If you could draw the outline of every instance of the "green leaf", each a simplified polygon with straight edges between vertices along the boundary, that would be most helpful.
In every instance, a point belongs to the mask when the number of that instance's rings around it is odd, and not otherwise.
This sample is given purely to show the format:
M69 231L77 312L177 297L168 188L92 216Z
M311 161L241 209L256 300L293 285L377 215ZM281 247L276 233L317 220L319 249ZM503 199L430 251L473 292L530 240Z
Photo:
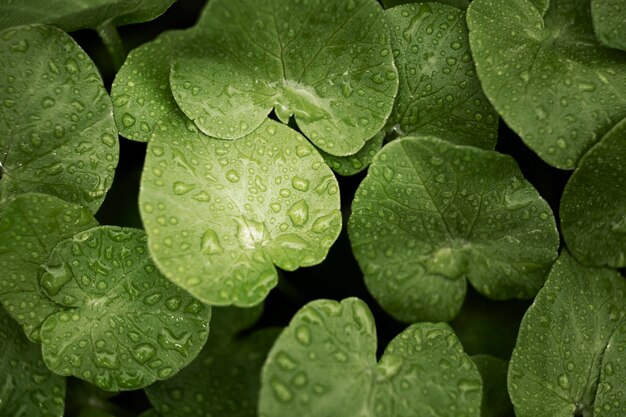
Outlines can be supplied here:
M529 0L474 0L468 9L467 20L470 30L470 43L478 75L485 93L504 120L541 159L558 168L573 169L582 155L617 122L626 117L626 62L621 52L606 48L599 44L593 32L589 10L589 0L552 0L544 16Z
M437 3L446 4L463 10L467 9L469 4L469 0L436 0ZM403 4L414 3L421 3L416 0L382 0L382 3L385 9L388 9L395 6Z
M376 360L376 334L373 317L365 304L356 298L341 301L317 300L306 305L297 313L275 343L263 368L259 410L260 417L307 416L368 416L395 417L419 415L425 410L437 410L437 417L460 417L479 416L482 389L480 375L451 330L444 324L419 323L411 326L391 341L380 360Z
M141 230L104 226L87 230L59 243L51 253L41 284L47 295L59 305L59 311L48 318L41 328L43 356L48 367L58 374L76 376L109 391L137 389L173 375L192 361L197 355L206 341L211 310L162 277L149 258L145 234Z
M574 172L566 186L561 201L560 212L562 233L568 248L573 255L587 265L618 267L626 267L626 167L623 162L626 154L626 118L610 131L607 135L581 158L578 168Z
M276 284L277 274L274 265L286 270L318 264L324 259L341 229L340 201L337 181L315 148L296 132L281 124L267 120L253 133L237 141L223 141L192 132L181 126L172 126L167 135L157 135L149 143L140 193L140 209L149 239L151 253L160 269L168 278L204 302L216 305L250 306L260 303Z
M111 23L115 26L119 26L152 20L164 13L176 0L91 0L84 2L73 0L3 0L0 6L0 29L32 23L42 23L56 26L68 32L88 28L97 28L103 24Z
M591 0L591 13L593 20L593 24L595 32L600 41L607 47L619 49L626 51L626 19L623 18L626 14L626 0Z
M362 149L353 155L343 156L335 156L318 149L318 151L322 156L327 164L338 174L344 176L349 176L357 174L367 168L376 154L381 149L385 135L384 131L382 131L366 142Z
M231 417L256 417L261 368L270 349L280 329L261 329L245 336L237 335L243 330L252 325L261 313L261 308L246 309L230 308L214 308L211 326L211 333L207 344L201 353L190 365L174 377L147 387L146 392L150 401L162 415L170 417L181 417L221 415Z
M161 417L161 415L154 409L150 409L141 414L139 417Z
M383 308L394 317L405 322L450 320L458 313L465 295L467 278L479 292L493 299L530 298L541 288L551 264L556 259L559 239L551 209L534 188L523 177L512 157L472 147L455 145L434 137L408 137L391 142L375 157L365 178L356 193L348 226L353 252L363 272L367 287Z
M355 154L371 138L382 129L391 110L398 86L398 79L391 52L388 29L381 6L374 0L317 0L286 3L281 0L258 1L254 0L211 0L197 29L204 35L205 52L176 59L172 68L171 85L175 99L187 116L193 120L203 132L213 137L232 139L243 137L257 128L273 109L284 124L293 115L301 131L318 147L328 153L339 156Z
M52 27L33 25L0 31L0 89L3 93L0 110L0 209L13 196L27 192L40 192L55 195L65 200L81 204L94 212L98 209L111 185L118 158L118 143L111 102L105 90L97 68L70 36Z
M65 379L50 372L46 367L41 357L39 346L28 341L25 337L19 325L0 307L0 368L0 415L9 417L60 417L64 415Z
M506 388L507 376L508 362L502 359L488 355L477 355L470 357L476 365L480 373L483 384L483 395L481 407L481 417L507 417L513 415L513 407Z
M432 134L457 144L478 146L482 148L493 149L497 140L498 116L481 89L469 48L468 32L463 11L450 6L433 3L401 5L386 11L386 16L392 31L392 44L400 85L393 110L387 123L387 128L402 136L422 134Z
M89 211L77 205L69 203L52 196L33 193L28 193L17 196L5 206L5 210L0 217L0 270L2 274L0 281L0 301L9 314L22 326L28 338L36 343L41 341L39 333L42 324L48 316L57 311L58 307L41 290L39 280L44 271L42 267L57 244L63 240L71 237L80 232L99 225Z
M508 388L518 417L557 417L574 416L616 417L624 415L626 392L626 359L623 353L626 346L626 281L617 271L608 269L585 267L564 251L555 264L544 287L539 293L522 321L516 347L511 360L508 378Z

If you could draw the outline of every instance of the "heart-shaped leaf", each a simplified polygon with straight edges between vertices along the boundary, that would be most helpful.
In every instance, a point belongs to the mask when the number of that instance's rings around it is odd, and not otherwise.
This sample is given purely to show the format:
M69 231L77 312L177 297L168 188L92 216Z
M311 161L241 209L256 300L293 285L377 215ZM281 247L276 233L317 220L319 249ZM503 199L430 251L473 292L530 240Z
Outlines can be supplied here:
M172 69L171 84L174 97L185 114L194 121L203 132L214 137L232 139L243 137L256 129L273 109L280 120L287 123L292 114L301 130L317 147L333 155L342 156L354 154L371 138L382 129L391 110L398 86L398 79L391 52L388 29L381 6L374 0L320 0L285 2L281 0L242 0L235 2L228 0L211 0L197 28L204 36L205 51L176 59Z
M623 353L626 348L626 280L615 270L585 267L564 251L553 267L543 289L539 293L523 319L508 373L508 388L518 417L590 416L599 417L620 417L625 415L623 400L626 396L626 358Z
M508 156L468 146L455 145L434 137L406 137L390 143L374 158L367 175L356 192L348 228L354 254L363 272L367 287L385 310L401 321L448 321L458 313L465 295L467 278L479 292L493 299L530 298L541 288L552 262L556 259L559 240L554 218L549 206L523 177L514 160Z
M593 24L595 32L601 42L608 47L619 49L626 51L626 20L624 17L626 14L626 0L591 0L591 12L593 20Z
M118 158L118 142L111 102L96 67L70 36L53 27L31 25L0 31L0 89L3 93L0 109L0 209L12 196L31 191L55 195L67 201L78 203L94 212L98 209L111 185Z
M617 122L626 117L626 62L621 52L604 47L596 40L592 26L588 0L551 0L545 14L535 6L549 3L526 0L474 0L468 9L467 20L470 30L470 43L478 74L485 92L503 119L540 158L557 168L573 169L582 155Z
M399 88L393 110L387 123L387 129L401 136L408 136L420 134L432 134L457 144L478 146L482 148L493 149L497 140L498 116L483 92L475 70L469 47L468 31L465 21L465 12L455 7L433 3L424 3L399 6L386 11L385 14L392 30L392 44L395 62L399 75Z
M59 311L48 318L40 329L44 360L49 368L60 375L72 375L93 383L102 389L111 391L137 389L173 375L192 361L200 351L206 341L211 310L171 283L160 274L150 259L144 231L104 226L87 230L61 242L53 250L46 266L47 272L41 277L41 286L49 297L59 305Z
M27 193L16 197L6 205L0 220L0 270L2 274L0 281L0 301L9 314L22 326L28 338L33 341L40 342L39 330L47 317L58 310L58 306L41 291L39 280L44 271L42 267L57 244L63 240L71 237L80 232L99 225L89 211L80 206L64 201L52 196L33 193Z
M317 264L323 260L341 230L341 220L338 184L330 169L312 145L296 132L279 123L267 120L253 133L237 141L223 141L190 131L183 126L171 125L167 133L156 136L149 143L140 193L140 208L149 239L151 253L162 272L171 280L204 302L216 305L250 306L260 303L277 281L275 265L286 270Z
M376 358L377 341L373 317L363 301L352 298L338 302L326 300L317 300L306 305L297 313L275 343L263 368L259 410L260 417L323 416L359 416L398 417L420 415L426 410L437 410L437 417L462 417L479 416L482 388L480 376L477 369L447 325L424 323L412 325L390 342L379 362Z

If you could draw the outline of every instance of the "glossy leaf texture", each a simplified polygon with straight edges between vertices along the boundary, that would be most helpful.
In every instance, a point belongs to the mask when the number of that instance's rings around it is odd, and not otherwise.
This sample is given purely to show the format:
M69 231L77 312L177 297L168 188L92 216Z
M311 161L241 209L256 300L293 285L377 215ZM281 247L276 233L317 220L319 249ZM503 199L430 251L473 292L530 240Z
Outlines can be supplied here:
M97 222L88 210L75 204L69 203L52 196L34 193L27 193L16 197L6 205L0 219L0 270L2 274L0 281L0 302L7 311L22 327L27 337L32 341L40 342L39 330L46 318L59 308L42 292L39 281L44 272L43 266L56 245L63 240L71 237L80 232L98 226Z
M95 29L104 24L112 24L116 26L144 22L154 19L166 11L176 0L90 0L86 2L71 0L3 0L0 4L0 29L21 25L35 23L49 24L70 32L80 29L91 28Z
M90 382L107 391L131 390L144 387L158 380L169 378L191 362L199 353L206 341L211 310L171 283L160 274L149 257L145 233L141 230L104 226L87 230L61 242L53 250L46 266L46 272L41 279L41 286L49 297L59 305L59 310L45 321L41 330L43 356L48 368L61 375L72 375Z
M467 9L469 4L469 0L437 0L433 2L449 5L456 7L463 10ZM413 3L422 3L415 0L382 0L382 3L386 10L387 9L399 5Z
M24 335L19 325L0 307L0 369L0 415L14 417L60 417L64 416L65 384L65 378L56 375L49 371L43 362L39 346L29 341Z
M150 401L161 415L171 417L201 417L215 415L222 415L232 417L256 417L261 368L270 349L279 332L277 328L262 329L243 336L241 332L252 325L258 318L262 310L260 306L249 309L243 309L231 307L213 309L211 332L206 346L197 358L186 368L170 379L156 383L146 388L146 392Z
M55 28L37 25L7 29L0 32L0 89L3 93L0 109L0 209L13 196L27 192L39 192L54 195L68 201L80 204L94 212L98 209L111 185L118 160L118 142L111 102L95 65L70 36Z
M355 155L341 156L335 156L327 153L319 149L317 149L324 159L326 163L330 166L333 171L342 176L351 176L363 171L368 167L375 155L379 152L382 147L385 135L384 131L381 131L371 139L367 141L363 147Z
M215 305L251 306L260 303L277 283L277 273L274 265L286 270L318 264L323 261L341 229L340 201L337 180L315 148L298 133L279 123L267 119L254 133L235 141L218 140L189 130L184 126L171 125L166 135L155 136L149 143L140 194L140 209L149 239L151 253L160 269L168 278L204 302Z
M371 138L382 129L391 110L398 86L398 79L391 52L388 28L381 6L374 0L318 0L285 2L281 0L243 0L235 2L227 0L213 0L208 5L202 19L195 29L204 35L205 52L176 59L172 68L171 81L172 92L181 109L208 135L219 138L236 139L245 136L257 128L273 109L280 120L286 124L293 115L301 131L319 148L330 154L341 156L355 154Z
M626 51L626 19L623 17L626 16L626 1L622 0L591 0L591 12L593 20L593 26L596 34L600 41L607 47L619 49Z
M329 416L369 416L392 417L419 415L429 415L441 417L458 417L479 416L482 387L478 370L447 325L426 323L412 325L391 341L380 360L376 359L376 332L372 315L366 305L358 299L350 298L342 301L318 300L305 305L294 317L275 343L263 368L259 410L260 417L304 416L308 417Z
M456 316L466 295L466 277L479 292L493 299L530 298L541 288L552 262L556 259L559 239L551 209L534 188L523 177L514 160L508 156L468 146L455 145L437 138L424 136L399 139L390 143L374 158L367 175L356 192L348 229L354 254L364 274L365 283L374 297L386 311L399 320L407 322L424 321L447 321Z
M386 11L385 14L392 30L392 44L394 59L399 75L399 88L393 110L387 122L387 129L400 136L425 135L434 135L457 144L475 146L487 149L494 149L497 140L498 116L483 92L472 60L464 11L454 7L435 3L424 3L399 6Z
M476 365L480 373L483 384L483 395L481 409L481 417L508 417L512 415L513 409L507 390L507 376L508 362L504 360L490 355L481 354L472 356L471 359Z
M616 126L582 158L579 165L570 178L562 196L560 210L562 232L569 251L577 258L587 265L606 266L617 268L626 267L626 118Z
M538 156L551 165L563 169L573 169L582 155L616 123L626 117L626 61L621 52L604 47L596 39L592 26L588 0L551 0L544 15L530 0L475 0L468 9L467 19L470 30L470 43L478 75L485 93L504 120Z
M622 400L626 397L626 359L623 352L626 347L626 281L616 270L587 267L580 264L564 250L552 269L544 287L539 293L522 321L516 347L513 352L508 375L508 388L518 417L578 416L613 417L623 416L625 405Z

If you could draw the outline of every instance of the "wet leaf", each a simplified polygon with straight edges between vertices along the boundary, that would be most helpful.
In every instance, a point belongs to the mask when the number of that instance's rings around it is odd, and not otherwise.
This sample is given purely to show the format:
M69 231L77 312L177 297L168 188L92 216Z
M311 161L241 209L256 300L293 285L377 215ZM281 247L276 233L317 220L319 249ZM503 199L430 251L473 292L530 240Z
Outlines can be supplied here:
M507 376L508 362L502 359L493 356L480 354L470 357L476 365L480 373L483 384L483 397L481 405L481 417L508 417L513 415L513 408L507 390Z
M385 135L383 131L382 131L366 142L362 149L357 152L356 154L347 156L335 156L327 153L319 149L318 150L326 162L331 168L336 173L343 176L349 176L357 174L367 168L376 154L381 149Z
M158 271L149 257L145 234L141 230L104 226L90 229L60 243L53 250L46 266L46 272L41 279L41 285L46 294L61 307L61 311L50 316L44 323L41 330L43 356L48 367L56 373L81 378L107 391L130 390L144 387L158 380L169 378L192 361L200 351L207 339L210 307L203 305L164 278Z
M539 293L523 319L508 373L508 388L518 417L590 416L601 417L618 417L624 415L626 392L626 359L623 353L626 346L626 281L617 271L609 269L584 267L564 250L552 269L544 287Z
M626 266L626 118L617 125L581 159L579 165L570 178L562 197L560 211L562 233L568 248L573 255L587 265L608 266L617 268Z
M363 272L367 288L386 311L401 321L448 321L457 314L466 294L466 277L480 293L494 299L531 298L541 288L550 267L557 255L559 240L554 218L549 206L523 177L514 160L508 156L467 146L458 146L434 137L407 137L390 143L374 158L367 175L356 192L348 228L354 254Z
M397 6L384 12L392 30L392 45L400 84L393 110L387 123L387 129L401 136L408 136L420 134L431 134L461 145L470 145L493 150L497 140L498 116L481 89L469 48L468 32L463 11L454 7L432 3Z
M30 342L24 335L19 325L0 307L0 368L0 415L14 417L60 417L64 416L65 384L65 378L55 375L47 369L42 359L39 346Z
M194 121L203 132L213 137L232 139L243 137L257 128L273 109L280 120L286 124L293 115L302 132L320 149L337 156L351 155L360 150L366 142L382 129L391 110L398 86L397 72L393 62L387 26L381 6L374 0L299 1L287 3L281 0L243 0L236 2L225 0L212 0L196 28L204 35L205 52L176 59L172 68L171 85L174 97L185 114Z
M469 0L436 0L437 3L445 4L456 7L463 10L467 8L469 4ZM412 3L420 3L419 1L413 0L382 0L383 6L387 9L398 5Z
M191 132L184 127L171 125L167 135L159 135L149 142L140 195L140 209L149 239L151 253L160 269L171 280L204 302L216 305L250 306L260 303L276 284L277 274L274 265L287 271L320 263L337 237L341 228L339 192L336 179L315 148L296 132L281 124L268 120L253 133L237 141L224 141Z
M595 32L599 39L605 46L626 51L626 19L623 18L626 14L626 1L622 0L591 0L591 13L593 20L593 25Z
M18 196L7 204L0 218L0 270L2 274L0 281L0 301L9 314L20 323L29 339L40 343L40 327L47 317L58 310L58 306L43 293L38 281L45 270L41 267L47 260L54 247L63 240L71 237L80 232L99 225L89 211L77 205L65 202L55 197L43 194L27 193Z
M270 349L279 332L276 328L259 330L244 336L238 335L242 331L251 326L258 318L262 310L260 306L250 309L243 309L231 307L223 308L214 308L211 324L211 333L205 347L198 357L186 368L174 377L147 387L146 392L150 401L162 415L170 417L201 417L213 415L222 415L230 417L256 417L261 368Z
M40 192L57 196L67 201L78 203L94 212L98 209L111 185L118 160L118 142L111 102L95 65L70 36L52 27L33 25L0 31L0 89L3 93L0 106L0 209L13 196L27 192Z
M475 0L468 9L467 19L470 30L470 43L478 75L485 93L504 120L541 159L560 169L573 169L582 155L616 123L626 117L626 63L621 52L602 47L596 39L591 23L588 0L551 0L544 15L528 0ZM540 6L548 2L535 2Z
M381 359L377 363L376 354L377 343L373 317L365 304L356 298L341 301L317 300L306 305L297 313L275 343L263 368L259 410L260 417L307 416L366 416L394 417L418 415L425 410L437 410L437 417L460 417L479 416L482 390L480 375L451 330L444 324L419 323L411 326L391 341Z

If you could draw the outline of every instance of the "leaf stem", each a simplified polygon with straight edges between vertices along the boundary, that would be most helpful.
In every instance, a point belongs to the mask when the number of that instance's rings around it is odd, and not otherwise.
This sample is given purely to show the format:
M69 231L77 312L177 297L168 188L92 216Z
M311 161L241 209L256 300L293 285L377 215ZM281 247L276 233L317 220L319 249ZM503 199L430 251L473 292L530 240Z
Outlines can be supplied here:
M116 27L112 23L110 20L97 27L97 31L108 51L116 71L121 67L126 57L126 52L119 34Z

